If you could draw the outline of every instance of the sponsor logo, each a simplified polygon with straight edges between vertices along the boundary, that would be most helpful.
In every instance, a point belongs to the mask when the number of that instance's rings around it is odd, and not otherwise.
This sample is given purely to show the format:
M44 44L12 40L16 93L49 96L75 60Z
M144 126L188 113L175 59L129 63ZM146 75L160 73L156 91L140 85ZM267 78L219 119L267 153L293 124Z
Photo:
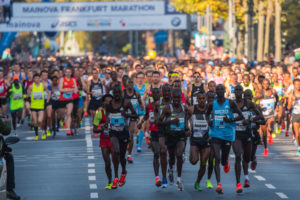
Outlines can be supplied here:
M15 22L11 22L7 24L7 27L10 28L26 28L24 29L29 28L40 28L41 26L40 22L27 22L17 21L13 21Z
M178 27L181 23L181 19L179 17L175 17L171 20L171 24L175 27Z
M125 27L126 25L127 24L123 21L125 20L120 20L120 23L122 27Z
M51 28L54 28L52 29L59 27L75 27L77 26L77 22L75 21L61 21L57 20L59 21L54 22L51 24Z
M111 25L111 21L109 20L88 20L87 22L87 26L90 27L110 27Z

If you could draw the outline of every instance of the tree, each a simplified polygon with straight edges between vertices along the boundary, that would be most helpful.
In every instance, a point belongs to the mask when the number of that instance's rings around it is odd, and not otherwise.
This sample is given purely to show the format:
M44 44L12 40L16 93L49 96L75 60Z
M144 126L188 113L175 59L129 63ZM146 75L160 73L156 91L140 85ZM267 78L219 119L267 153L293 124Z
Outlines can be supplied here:
M275 60L278 62L282 61L281 60L281 1L279 0L275 0L275 30L274 34L275 42Z
M258 8L258 12L259 16L258 21L258 31L257 48L257 61L262 61L263 59L263 53L264 37L263 39L264 33L264 25L265 21L264 10L264 3L263 1L259 1Z
M270 27L271 21L273 14L273 2L272 0L268 0L267 3L267 12L265 28L265 36L264 43L265 41L264 50L264 60L267 60L269 51L269 47L270 33Z

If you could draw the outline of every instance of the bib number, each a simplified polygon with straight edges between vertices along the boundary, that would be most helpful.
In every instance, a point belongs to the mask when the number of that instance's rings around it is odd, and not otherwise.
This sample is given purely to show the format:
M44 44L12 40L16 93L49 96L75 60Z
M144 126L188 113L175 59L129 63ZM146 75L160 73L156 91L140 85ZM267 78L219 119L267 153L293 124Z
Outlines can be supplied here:
M178 125L174 124L171 124L171 130L176 131L183 131L184 129L184 119L183 118L179 118L179 122ZM174 120L176 118L171 118L171 120Z
M22 93L15 93L14 92L13 97L14 100L18 100L22 99Z
M63 93L63 98L66 99L72 99L72 97L73 93L71 92L67 92Z
M42 100L43 98L43 93L41 92L33 92L33 99L36 100Z

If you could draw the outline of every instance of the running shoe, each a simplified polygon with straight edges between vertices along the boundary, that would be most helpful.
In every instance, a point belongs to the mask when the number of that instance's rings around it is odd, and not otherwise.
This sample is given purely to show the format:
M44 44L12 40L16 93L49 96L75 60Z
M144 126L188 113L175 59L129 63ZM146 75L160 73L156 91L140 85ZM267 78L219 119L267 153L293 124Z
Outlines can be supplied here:
M168 183L167 178L163 178L162 183L162 188L167 188Z
M281 133L281 128L278 124L277 126L276 133L279 134Z
M47 136L49 136L50 138L51 134L51 132L48 128L47 130L46 133L47 131Z
M296 147L298 147L298 143L297 143L296 139L293 139L293 142Z
M227 163L224 167L223 165L224 172L227 174L230 170L230 168L229 159Z
M183 183L181 181L177 181L176 183L178 190L179 191L183 191L184 190Z
M63 122L63 128L66 129L67 127L66 128L66 124L67 123Z
M133 162L132 158L130 157L132 156L128 156L127 159L128 163L132 164Z
M93 135L94 137L98 137L98 133L94 133Z
M115 178L113 181L113 183L111 188L113 189L117 189L118 185L118 178Z
M119 186L122 187L124 184L125 186L126 180L126 172L125 174L121 174L121 177L119 182Z
M168 171L168 177L170 184L170 185L174 184L174 178L173 171L174 170L170 169Z
M148 145L150 142L150 138L146 136L145 139L145 141Z
M140 152L138 153L142 152L142 151L141 147L137 147L137 152Z
M254 170L256 169L257 165L257 161L255 160L256 161L252 161L251 164L251 170L255 171Z
M6 194L9 199L16 200L20 200L21 198L21 197L17 195L14 191L15 190L7 190Z
M39 136L35 136L34 140L37 141L39 140Z
M46 134L44 133L42 133L41 138L42 140L46 139Z
M275 139L277 137L275 133L276 132L272 132L272 138Z
M268 151L269 153L268 149L265 149L263 155L261 156L266 157L268 157Z
M66 135L68 136L72 135L72 134L71 130L66 130Z
M238 193L242 193L243 191L243 190L242 186L239 182L236 187L236 192Z
M244 188L246 188L250 187L250 181L246 179L245 178L244 184Z
M300 156L300 150L299 148L296 154L296 156Z
M88 117L88 112L84 112L84 117Z
M285 133L286 138L287 137L289 136L289 132L287 130Z
M221 184L219 184L215 187L217 188L215 189L217 193L222 194L223 194L223 189Z
M112 188L113 182L109 183L105 188L107 190L113 189Z
M199 183L195 183L194 186L195 191L202 191L203 190L200 185Z
M210 180L207 180L206 182L206 186L208 189L212 189L213 187L213 186Z
M162 182L160 178L158 177L156 177L155 180L155 184L158 188L159 187L162 185Z
M269 137L268 135L268 144L271 145L273 144L273 139L271 134Z

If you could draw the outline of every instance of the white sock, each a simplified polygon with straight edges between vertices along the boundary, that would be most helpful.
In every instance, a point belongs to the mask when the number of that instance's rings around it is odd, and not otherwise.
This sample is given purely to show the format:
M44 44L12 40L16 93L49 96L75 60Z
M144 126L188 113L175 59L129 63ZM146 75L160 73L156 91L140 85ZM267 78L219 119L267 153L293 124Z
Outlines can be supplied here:
M156 176L156 178L159 178L159 176Z
M181 182L181 177L177 177L177 181L180 182Z
M131 157L130 153L129 155L128 153L128 157Z
M248 180L249 180L249 176L247 175L245 175L245 179Z

